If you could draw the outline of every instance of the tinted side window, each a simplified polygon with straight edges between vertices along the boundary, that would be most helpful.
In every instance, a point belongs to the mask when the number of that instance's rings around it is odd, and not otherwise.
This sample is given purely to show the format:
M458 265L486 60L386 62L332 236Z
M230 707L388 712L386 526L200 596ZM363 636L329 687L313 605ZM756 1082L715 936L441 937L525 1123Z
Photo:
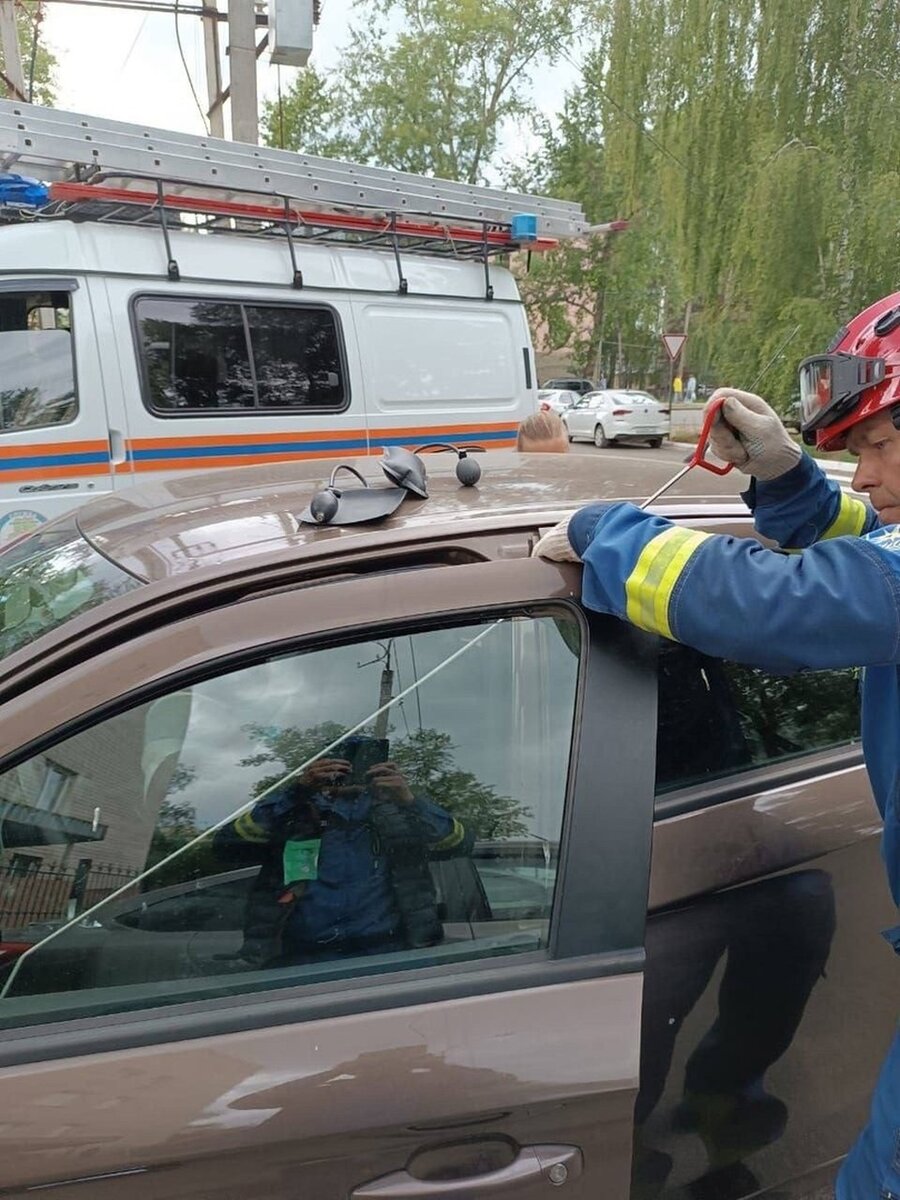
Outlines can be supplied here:
M344 402L343 374L334 315L327 309L249 306L245 309L249 329L260 407L341 409Z
M218 299L143 297L134 302L147 406L159 415L207 415L238 412L275 411L339 410L346 404L346 386L335 316L330 309L282 305L251 305Z
M657 747L657 792L667 791L859 740L860 734L857 673L853 670L814 672L775 677L755 668L707 657L687 647L668 643L661 648L659 664L659 705Z
M0 930L0 1027L324 980L534 951L546 947L556 878L578 678L579 625L566 613L474 624L272 658L185 687L106 719L0 775ZM42 800L61 772L65 777L50 808Z
M0 293L0 432L60 425L73 421L78 414L69 292L42 293L22 292L18 293Z

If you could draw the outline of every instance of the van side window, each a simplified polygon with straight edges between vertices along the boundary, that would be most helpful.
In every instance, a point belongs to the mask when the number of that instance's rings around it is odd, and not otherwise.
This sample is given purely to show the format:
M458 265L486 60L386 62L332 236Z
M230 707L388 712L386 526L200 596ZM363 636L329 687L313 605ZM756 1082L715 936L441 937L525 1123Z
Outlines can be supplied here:
M70 297L67 292L0 292L0 433L65 424L74 420L78 412L72 339Z
M266 411L338 411L345 407L348 399L335 314L330 309L307 306L246 304L212 298L140 297L135 303L146 407L158 415L204 415Z

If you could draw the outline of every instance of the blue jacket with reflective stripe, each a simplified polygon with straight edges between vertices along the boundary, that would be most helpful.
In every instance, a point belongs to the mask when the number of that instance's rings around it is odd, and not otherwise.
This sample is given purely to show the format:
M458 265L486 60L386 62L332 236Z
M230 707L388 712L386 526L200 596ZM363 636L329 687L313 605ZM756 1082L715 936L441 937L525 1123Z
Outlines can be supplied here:
M884 853L893 900L900 905L900 532L900 526L879 527L876 515L861 501L842 493L838 485L828 480L811 458L805 455L798 466L778 480L756 484L747 495L758 531L797 554L768 549L753 540L684 529L626 503L600 503L577 512L569 523L569 540L584 562L583 601L587 607L614 615L707 653L783 674L804 670L865 666L863 693L863 747L876 801L884 821ZM900 926L889 937L900 952Z

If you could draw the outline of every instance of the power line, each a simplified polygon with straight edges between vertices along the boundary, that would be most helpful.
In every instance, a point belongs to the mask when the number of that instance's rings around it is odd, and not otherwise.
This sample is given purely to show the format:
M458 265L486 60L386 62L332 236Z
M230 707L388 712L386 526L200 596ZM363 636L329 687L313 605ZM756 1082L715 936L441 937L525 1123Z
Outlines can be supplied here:
M136 34L123 60L119 73L123 72L130 58L145 27L150 14L148 13L142 19Z
M228 21L227 13L201 4L179 4L162 0L42 0L43 3L56 3L121 10L141 11L147 13L171 13L177 9L181 15L207 17L222 23ZM268 19L265 13L254 13L254 20L257 27L268 28Z
M195 89L193 81L184 53L180 36L179 23L179 0L174 1L174 20L176 39L179 54L195 104L202 120L205 132L209 135L209 127L205 113L201 105Z

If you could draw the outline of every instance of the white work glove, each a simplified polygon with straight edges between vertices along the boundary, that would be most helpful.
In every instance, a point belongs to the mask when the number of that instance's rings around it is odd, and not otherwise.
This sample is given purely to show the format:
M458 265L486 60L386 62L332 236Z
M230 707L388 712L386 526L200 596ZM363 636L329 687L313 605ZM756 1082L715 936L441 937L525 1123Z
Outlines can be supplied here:
M760 480L772 480L792 469L800 460L802 450L789 435L780 418L767 402L755 394L730 388L718 388L709 399L707 408L721 398L725 397L720 413L710 432L710 446L717 457L736 466L739 470Z
M561 562L580 562L581 560L572 547L569 541L567 531L570 518L567 517L542 536L532 550L532 556L545 558L552 561Z

